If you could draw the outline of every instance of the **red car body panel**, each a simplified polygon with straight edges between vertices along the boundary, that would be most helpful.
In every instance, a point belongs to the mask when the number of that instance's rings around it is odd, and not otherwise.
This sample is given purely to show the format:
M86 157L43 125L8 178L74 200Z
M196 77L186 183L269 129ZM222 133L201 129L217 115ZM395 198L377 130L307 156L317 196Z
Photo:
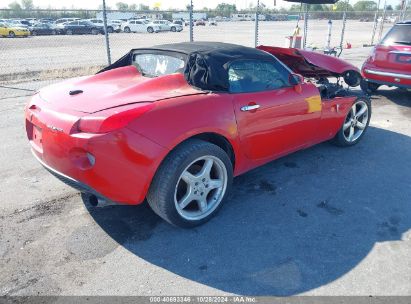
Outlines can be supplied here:
M411 46L405 45L377 45L362 67L362 76L369 81L381 84L391 85L398 87L411 88Z
M292 152L332 138L340 128L345 117L356 97L340 97L322 101L318 90L311 82L266 92L236 94L200 91L188 85L181 73L153 78L144 77L133 67L129 66L111 70L92 76L70 80L45 88L31 98L25 110L26 130L34 154L46 167L85 185L100 196L113 201L126 204L138 204L144 200L154 174L168 153L179 144L191 137L206 134L216 134L226 139L230 144L234 153L234 175L238 175L272 160ZM152 105L146 112L135 117L122 128L102 133L92 133L81 131L79 124L82 119L98 116L109 116L124 109L144 107L148 104ZM241 112L240 107L256 104L261 106L257 111ZM80 90L84 93L69 95L71 90Z
M314 77L318 78L320 77L341 76L348 71L355 71L360 73L360 70L355 66L346 61L336 57L319 53L317 52L309 51L293 48L286 48L267 46L260 45L257 48L267 52L275 56L290 68L294 72L302 75L305 77Z

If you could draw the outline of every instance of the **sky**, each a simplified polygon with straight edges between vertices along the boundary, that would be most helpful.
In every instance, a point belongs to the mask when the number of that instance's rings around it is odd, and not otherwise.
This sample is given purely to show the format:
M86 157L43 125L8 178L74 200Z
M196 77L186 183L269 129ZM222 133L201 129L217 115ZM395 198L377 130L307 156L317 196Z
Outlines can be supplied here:
M50 6L54 8L68 8L97 9L103 0L33 0L35 6L39 6L41 8L47 8ZM191 1L187 0L106 0L106 4L115 10L115 4L120 1L130 4L135 4L142 3L151 7L153 7L155 3L160 3L160 9L165 10L170 8L183 9ZM232 4L236 4L238 9L248 8L250 4L256 5L257 0L193 0L195 9L201 9L205 7L211 8L215 8L219 3L223 2ZM293 3L286 2L282 0L276 0L276 8L284 7L288 7ZM274 8L274 0L259 0L269 8ZM0 0L0 8L6 8L8 4L16 0ZM400 0L387 0L387 4L395 5L400 3ZM358 0L350 0L351 5ZM384 0L381 1L383 4Z

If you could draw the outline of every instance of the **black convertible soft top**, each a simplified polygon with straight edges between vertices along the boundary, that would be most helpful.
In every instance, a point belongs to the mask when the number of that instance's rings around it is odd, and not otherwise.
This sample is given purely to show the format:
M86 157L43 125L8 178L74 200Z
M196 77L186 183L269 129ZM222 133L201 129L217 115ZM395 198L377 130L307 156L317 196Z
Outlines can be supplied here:
M185 61L184 75L186 80L189 84L202 90L219 91L228 91L229 86L228 77L228 70L230 62L239 59L249 59L274 61L274 56L266 52L253 48L232 44L217 42L185 42L183 43L167 44L155 46L150 48L133 49L117 61L100 71L101 72L124 66L131 65L133 54L140 52L154 51L168 53L179 53L184 55Z

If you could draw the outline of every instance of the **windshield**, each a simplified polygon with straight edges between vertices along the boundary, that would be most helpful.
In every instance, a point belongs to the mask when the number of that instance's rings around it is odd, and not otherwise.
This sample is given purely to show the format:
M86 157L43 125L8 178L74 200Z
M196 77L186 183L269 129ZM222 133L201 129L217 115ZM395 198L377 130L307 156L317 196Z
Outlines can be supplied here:
M144 53L142 54L134 54L132 64L145 76L152 77L156 77L176 73L181 73L183 70L185 64L184 60L180 57L155 53Z
M395 25L387 34L384 38L381 43L385 45L398 44L407 44L411 45L411 25L407 24L402 24L404 25Z

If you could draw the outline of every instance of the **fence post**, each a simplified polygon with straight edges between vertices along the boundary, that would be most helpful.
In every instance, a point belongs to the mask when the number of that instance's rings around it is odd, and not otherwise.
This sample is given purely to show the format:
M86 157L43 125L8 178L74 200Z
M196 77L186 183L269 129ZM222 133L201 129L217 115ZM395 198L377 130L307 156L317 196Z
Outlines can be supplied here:
M379 12L380 2L382 0L378 0L377 9L375 13L374 20L374 22L372 36L370 45L372 46L374 44L374 40L377 26L378 20L378 16Z
M103 18L104 26L105 38L107 55L108 65L111 65L111 57L109 39L109 34L107 28L107 21L106 8L106 4L105 0L103 0Z
M307 40L308 26L308 4L305 3L304 6L304 19L303 40L303 49L307 48L306 47Z
M384 8L381 22L379 31L378 40L379 41L381 40L384 26L384 22L386 15L386 10L387 6L386 4L386 0L384 2Z
M193 25L194 27L193 20L193 0L190 1L189 18L189 28L190 42L192 42L194 41L193 34Z
M257 0L257 4L255 16L255 38L254 36L255 40L255 47L257 47L259 42L258 40L259 28L259 0Z

